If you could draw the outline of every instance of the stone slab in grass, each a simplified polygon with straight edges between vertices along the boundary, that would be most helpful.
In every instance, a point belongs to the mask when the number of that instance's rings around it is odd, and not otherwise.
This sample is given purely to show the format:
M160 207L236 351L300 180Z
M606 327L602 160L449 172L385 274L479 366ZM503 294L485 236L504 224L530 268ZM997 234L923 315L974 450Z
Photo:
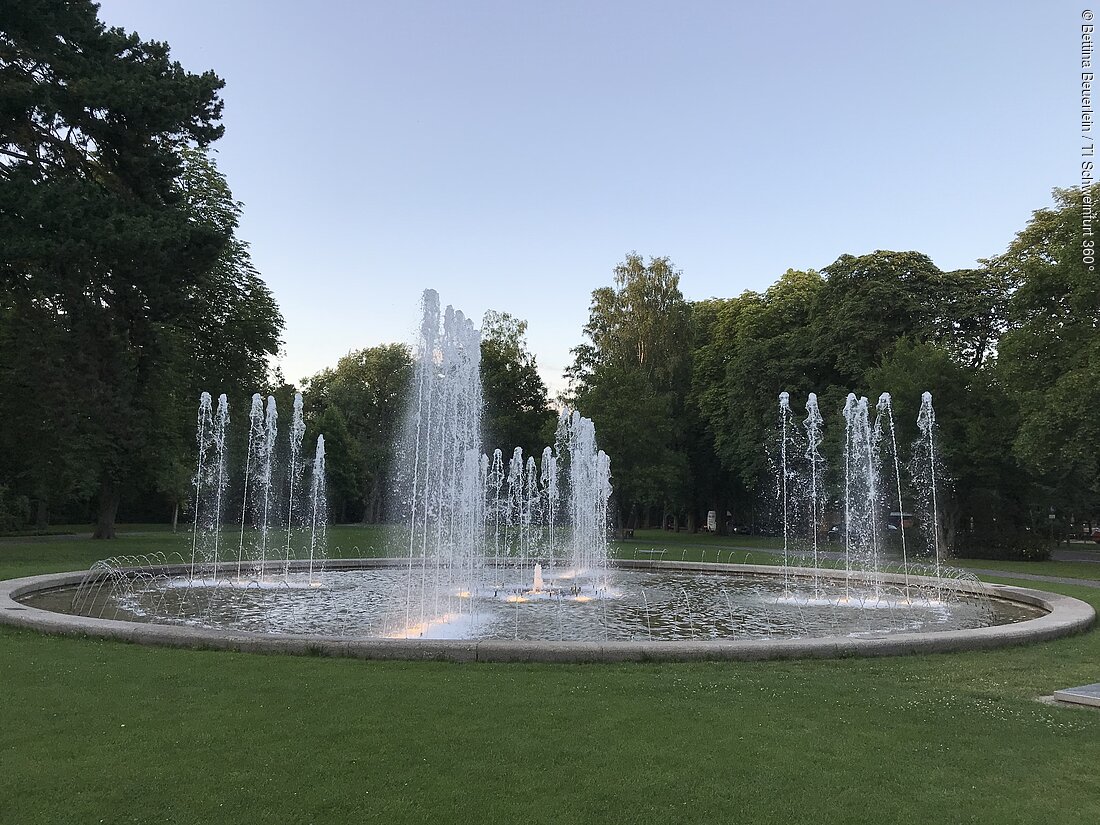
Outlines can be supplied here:
M1087 685L1059 690L1054 693L1054 698L1059 701L1063 702L1100 707L1100 683L1096 683Z

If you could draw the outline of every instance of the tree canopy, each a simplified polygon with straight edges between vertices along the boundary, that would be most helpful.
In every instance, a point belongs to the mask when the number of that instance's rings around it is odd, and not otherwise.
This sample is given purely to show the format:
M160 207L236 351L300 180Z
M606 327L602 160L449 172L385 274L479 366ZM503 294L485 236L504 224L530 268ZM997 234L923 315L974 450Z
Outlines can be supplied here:
M667 257L650 258L647 264L638 253L631 253L614 269L614 286L594 290L585 334L587 340L573 350L576 359L569 371L575 405L595 423L602 448L613 458L613 470L620 525L638 510L683 503L689 487L684 416L688 379L690 375L691 308L679 289L679 273Z
M4 1L0 10L0 237L0 340L4 404L19 436L7 436L8 473L42 504L96 493L99 537L111 537L120 500L126 489L172 486L163 476L184 447L182 421L192 419L196 386L256 380L266 373L266 357L277 350L283 320L235 234L240 209L203 148L221 136L221 80L212 72L192 74L170 58L169 47L100 23L94 3L57 0ZM46 462L20 438L36 429L49 433ZM28 386L53 388L27 394Z
M614 459L616 491L633 506L681 512L697 524L705 508L724 512L728 503L738 521L759 521L757 507L774 486L766 446L774 437L777 394L788 390L794 403L815 391L827 420L825 449L837 466L843 425L836 420L848 392L871 396L891 391L902 430L913 428L922 391L932 390L940 410L942 450L955 484L943 525L953 544L973 550L994 534L997 541L1037 531L1036 513L1054 506L1068 520L1100 517L1100 280L1082 255L1082 191L1055 190L1055 208L1039 210L1003 255L982 262L975 268L944 272L919 251L878 251L857 256L845 254L819 272L789 270L764 292L689 303L679 294L678 277L665 257L644 261L633 253L613 271L614 284L594 290L589 319L571 371L577 406L596 421L600 439Z
M222 133L222 80L211 71L191 73L172 58L169 46L101 23L90 0L0 0L0 419L0 528L33 516L43 524L54 510L78 519L96 513L98 537L110 537L123 499L181 502L189 483L194 402L202 389L244 399L252 389L268 390L288 400L295 389L268 368L280 345L283 318L238 232L242 212L210 149ZM708 508L749 521L772 473L765 450L774 428L779 391L798 399L817 391L825 416L837 416L846 394L894 393L897 418L910 427L922 389L936 394L945 457L953 472L956 492L947 531L973 546L981 533L1035 532L1037 513L1053 508L1068 517L1100 519L1100 286L1085 224L1100 194L1094 188L1055 190L1053 207L1038 210L1004 252L967 269L943 272L922 252L883 250L841 256L820 270L788 270L767 290L696 302L686 301L672 260L629 253L592 296L588 319L568 373L572 403L595 422L601 446L612 456L619 525L659 514L697 525ZM341 519L381 520L412 361L405 346L385 344L351 353L303 382L310 428L327 434L333 512ZM537 453L552 437L554 414L526 338L526 323L505 312L488 312L482 325L485 444ZM841 428L827 423L826 451L838 455Z
M1008 328L998 343L997 376L1020 410L1020 423L1013 442L1015 454L1040 479L1048 494L1041 503L1083 510L1096 509L1100 496L1100 279L1094 264L1084 263L1082 250L1083 200L1086 195L1095 204L1100 186L1087 191L1055 189L1055 208L1037 210L1027 227L1019 233L1005 253L989 261L989 267L1013 288L1006 304Z
M507 313L489 311L484 316L481 329L481 372L484 402L483 422L484 440L488 448L500 448L508 455L516 445L522 448L526 456L538 455L546 445L552 444L556 415L550 407L546 385L539 374L535 357L528 351L525 337L527 323Z
M303 396L308 423L313 433L325 434L329 473L329 489L334 517L344 521L353 518L366 522L377 522L383 518L395 441L405 408L405 401L412 376L412 358L404 345L391 344L355 351L341 358L336 367L323 370L303 382Z

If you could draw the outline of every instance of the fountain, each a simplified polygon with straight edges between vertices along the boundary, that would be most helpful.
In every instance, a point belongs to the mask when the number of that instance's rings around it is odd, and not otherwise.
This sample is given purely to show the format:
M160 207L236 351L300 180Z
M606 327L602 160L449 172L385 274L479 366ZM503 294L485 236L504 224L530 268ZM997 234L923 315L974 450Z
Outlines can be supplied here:
M809 518L815 595L820 590L819 561L819 539L821 527L824 521L824 480L825 462L821 452L823 418L819 409L816 393L809 393L806 406L807 416L803 423L806 435L804 457L807 471L803 484L807 494L807 502L809 506ZM787 403L789 408L789 395Z
M908 608L918 604L937 608L954 597L957 580L974 580L972 575L943 567L937 487L943 483L941 466L936 463L935 414L930 393L924 392L917 424L920 435L914 444L909 484L903 481L904 462L898 450L891 394L880 394L872 423L868 399L848 394L843 410L845 429L842 453L843 467L839 499L842 513L839 536L843 543L842 563L844 592L836 605L857 604L862 608ZM780 422L778 432L780 461L778 490L783 516L783 566L790 564L791 546L799 540L808 547L813 569L818 572L822 562L819 539L823 516L823 480L825 464L821 451L824 423L815 393L806 400L805 449L799 458L787 448L794 443L789 423L792 415L788 392L779 395ZM926 560L917 561L906 538L906 489L912 489L918 525L928 538ZM815 571L813 597L788 592L787 598L795 604L821 600L820 573ZM890 547L890 533L897 533L896 546ZM887 514L896 515L897 524L887 520ZM900 575L901 591L894 587ZM896 552L901 558L890 558L888 554ZM810 512L809 521L799 516Z
M607 499L611 495L609 458L597 448L593 423L574 411L560 415L555 446L543 449L540 462L516 446L506 464L501 449L483 455L480 439L481 424L480 337L470 321L450 306L441 312L438 295L430 289L424 293L412 398L401 442L403 458L398 464L395 489L405 517L398 546L404 548L405 568L404 626L393 630L397 635L438 630L439 624L474 625L486 599L504 599L515 605L536 598L594 598L605 589L608 567L607 532ZM448 616L447 622L432 622L432 616Z
M249 422L249 437L241 483L241 502L235 559L225 553L228 523L225 511L230 482L228 430L230 420L228 398L222 393L213 412L210 393L200 395L196 441L198 458L193 483L193 523L188 576L174 582L174 586L190 588L256 588L314 586L313 563L324 558L326 520L323 435L318 437L308 494L303 483L307 463L302 454L305 429L302 395L296 393L284 451L280 446L276 399L253 394ZM308 551L308 574L304 582L292 575L292 562ZM285 475L280 475L279 452L286 454ZM274 542L278 535L281 551L278 559ZM280 492L286 495L280 507Z
M1045 621L1031 604L1048 605L1053 596L991 599L992 588L942 564L937 522L942 474L930 394L923 399L909 485L904 483L890 397L880 396L872 419L867 399L849 395L844 407L844 439L838 467L844 520L842 552L824 550L818 537L831 500L824 449L825 422L814 394L807 399L805 419L796 415L787 392L779 396L777 492L783 517L781 566L712 563L610 558L607 505L612 492L610 459L598 446L594 424L575 410L561 413L554 442L537 454L482 448L481 435L480 337L472 322L425 291L408 413L399 444L393 500L402 519L389 530L389 558L326 561L325 444L320 435L312 462L303 457L305 426L301 397L296 398L283 436L275 399L253 395L237 505L228 458L229 402L203 394L199 404L191 558L115 557L65 581L74 589L28 595L22 603L42 627L56 621L45 608L79 613L83 633L103 618L152 623L159 638L250 649L325 650L347 655L467 658L723 658L837 654L951 648L994 623L1012 627ZM906 497L915 504L934 564L917 563L912 542L902 538L900 564L896 564L883 515L893 505L904 517ZM1067 632L1083 627L1081 615L1054 623ZM1027 632L996 628L1006 638L1026 638ZM96 632L115 632L110 621Z

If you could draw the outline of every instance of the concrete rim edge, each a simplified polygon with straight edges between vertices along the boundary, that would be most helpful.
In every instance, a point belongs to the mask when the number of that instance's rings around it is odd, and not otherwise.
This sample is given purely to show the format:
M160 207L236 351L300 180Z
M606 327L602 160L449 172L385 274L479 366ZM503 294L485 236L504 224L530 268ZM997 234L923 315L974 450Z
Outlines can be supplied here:
M756 640L555 642L551 641L375 639L230 631L93 618L53 612L24 605L18 599L36 592L77 585L89 574L87 570L0 581L0 623L53 635L82 636L149 645L244 652L334 656L384 660L445 660L449 661L582 663L728 661L888 656L980 650L1044 641L1087 631L1097 619L1093 607L1080 599L1036 589L993 584L954 583L965 590L983 589L993 597L1023 603L1049 611L1044 615L1024 622L968 630L899 634L878 638L820 637L809 639ZM640 560L618 560L616 565L634 569L681 569L754 575L775 575L782 569L776 566ZM352 569L408 562L394 559L330 560L326 570ZM789 568L788 573L797 577L812 576L816 572L808 568ZM837 579L838 570L820 569L816 574ZM887 580L904 581L902 574L885 574Z

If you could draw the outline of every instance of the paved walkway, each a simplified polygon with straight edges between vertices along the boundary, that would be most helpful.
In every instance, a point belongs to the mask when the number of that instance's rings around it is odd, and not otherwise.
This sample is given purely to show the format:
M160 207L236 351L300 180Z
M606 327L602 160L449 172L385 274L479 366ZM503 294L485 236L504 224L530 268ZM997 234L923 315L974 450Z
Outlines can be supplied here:
M1069 585L1075 585L1092 588L1100 588L1100 580L1052 576L991 569L975 568L964 568L968 571L980 576L991 576L1003 578L1021 579L1032 581L1054 583Z
M1100 545L1096 545L1096 549L1078 549L1074 547L1058 548L1052 552L1052 559L1060 561L1076 561L1100 564Z
M1042 582L1081 586L1092 588L1100 588L1100 579L1091 579L1064 577L1000 570L989 568L968 568L964 569L979 576L992 576ZM706 561L707 551L715 551L716 561L722 553L735 551L776 556L783 556L783 550L775 548L753 547L741 545L694 545L684 548L684 552L699 547L705 548L702 560ZM1100 552L1089 550L1079 550L1072 548L1062 548L1052 551L1052 559L1056 561L1068 561L1090 563L1100 565ZM845 556L843 552L824 550L818 552L819 558L837 561L843 560ZM792 559L795 565L809 564L804 554L799 554ZM668 548L664 558L668 560L676 560L675 548ZM1096 571L1100 576L1100 566Z

